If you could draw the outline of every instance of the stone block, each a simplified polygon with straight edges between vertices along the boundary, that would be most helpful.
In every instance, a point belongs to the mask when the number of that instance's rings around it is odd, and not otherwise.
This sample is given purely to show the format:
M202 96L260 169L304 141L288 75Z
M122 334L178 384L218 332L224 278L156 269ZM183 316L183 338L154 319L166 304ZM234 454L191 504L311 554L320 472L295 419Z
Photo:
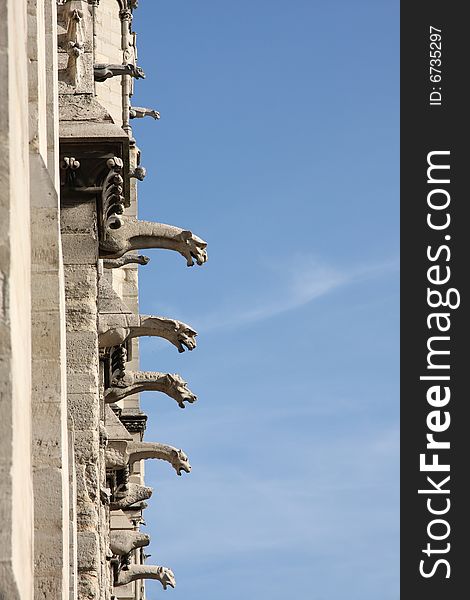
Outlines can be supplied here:
M99 568L99 558L100 554L99 549L99 538L97 533L93 531L82 531L77 533L78 563L78 567L80 571L97 571Z
M49 359L56 360L60 354L61 342L61 333L56 319L51 317L49 313L40 313L36 312L34 315L34 322L32 332L32 349L35 356L39 356L43 359Z
M87 233L93 235L96 230L96 218L97 220L95 201L81 202L77 204L63 204L61 214L61 230L63 234Z
M76 371L81 373L98 370L98 341L96 331L68 331L66 337L67 357L68 355L67 368L68 376L72 376Z
M87 393L68 393L68 405L69 413L73 419L77 436L80 432L85 432L97 427L99 416L99 400L97 394Z
M96 265L98 258L98 240L96 234L68 234L66 233L62 235L62 244L64 265L78 264L89 265Z
M74 446L76 463L79 463L83 465L91 464L96 465L98 461L99 447L99 436L98 431L86 430L79 430L75 432L75 442Z

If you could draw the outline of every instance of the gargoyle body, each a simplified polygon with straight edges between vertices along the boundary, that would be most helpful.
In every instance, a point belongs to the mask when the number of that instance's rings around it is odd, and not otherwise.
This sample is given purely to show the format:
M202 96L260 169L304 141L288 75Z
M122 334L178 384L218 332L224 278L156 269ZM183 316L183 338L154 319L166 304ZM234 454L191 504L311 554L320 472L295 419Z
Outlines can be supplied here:
M107 259L103 261L104 268L110 269L119 268L126 265L131 264L147 265L150 260L150 258L146 256L140 255L137 253L129 253L117 259Z
M111 64L99 63L94 65L94 79L98 82L103 82L107 79L115 76L128 75L136 79L145 78L145 74L141 68L132 64Z
M106 313L98 315L99 348L107 348L120 345L125 341L134 337L149 336L161 337L167 340L175 346L179 352L184 352L185 348L191 351L196 347L196 343L195 338L197 334L193 329L183 322L163 317L144 315L137 315L129 313L121 313L111 314Z
M148 248L161 248L176 251L186 258L187 266L193 266L195 261L199 266L207 262L207 243L187 230L164 224L139 220L132 217L122 217L122 226L116 230L108 230L106 237L100 244L100 258L118 258L129 251Z
M121 495L111 500L109 504L110 510L118 510L127 508L137 503L150 498L153 492L152 488L134 483L131 482L127 484L127 488L125 495Z
M176 401L180 408L185 408L184 402L193 403L197 400L197 396L188 389L187 384L178 374L174 374L155 372L133 371L124 370L122 377L114 377L111 382L111 386L106 391L104 399L107 403L117 402L130 395L146 391L158 391L164 393Z
M112 445L107 446L105 450L105 458L106 468L111 469L123 469L129 465L130 466L135 462L144 459L158 459L163 460L171 464L179 476L183 470L188 473L192 470L187 455L181 450L165 444L146 442L127 442L126 444L119 447Z
M129 115L131 119L138 118L143 118L149 116L156 120L160 120L160 114L157 110L141 107L135 107L131 106L129 110Z
M146 546L150 544L150 538L147 534L136 531L128 530L114 530L110 532L110 549L114 555L122 556L128 554L134 549Z
M146 565L136 565L132 564L127 570L121 570L115 583L115 586L122 586L139 579L154 579L160 581L164 589L166 590L168 586L175 588L176 582L173 572L168 568L160 566Z

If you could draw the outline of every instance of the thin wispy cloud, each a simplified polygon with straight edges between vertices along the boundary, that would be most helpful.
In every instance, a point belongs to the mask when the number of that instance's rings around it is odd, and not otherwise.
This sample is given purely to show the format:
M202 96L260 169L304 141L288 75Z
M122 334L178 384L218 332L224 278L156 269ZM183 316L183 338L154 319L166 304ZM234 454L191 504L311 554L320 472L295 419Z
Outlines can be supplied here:
M237 304L228 301L223 309L219 309L194 320L205 333L223 328L232 328L268 319L284 313L298 309L342 287L382 276L398 268L398 261L395 260L343 269L332 266L313 256L295 255L288 259L267 265L260 269L260 274L268 275L265 285L252 289L252 296L237 297Z

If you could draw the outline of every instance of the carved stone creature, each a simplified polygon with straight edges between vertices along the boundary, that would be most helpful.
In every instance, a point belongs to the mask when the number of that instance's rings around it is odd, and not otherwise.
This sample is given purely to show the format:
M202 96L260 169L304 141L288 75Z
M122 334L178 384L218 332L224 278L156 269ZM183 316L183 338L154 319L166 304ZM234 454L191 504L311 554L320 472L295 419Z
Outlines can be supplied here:
M148 248L160 248L177 251L186 258L188 266L193 266L195 260L198 265L204 264L207 260L206 242L193 234L188 230L165 224L143 221L130 217L122 217L123 223L120 229L113 231L108 231L105 239L100 242L100 258L118 258L127 252L134 250Z
M182 471L189 473L191 468L187 455L181 450L165 444L146 442L127 442L124 444L111 443L105 450L105 458L106 468L111 469L122 469L133 464L135 462L144 459L159 459L170 463L179 476Z
M160 114L157 110L141 107L135 107L131 106L129 110L129 115L131 119L138 118L143 118L149 116L156 120L160 120Z
M153 491L151 487L145 486L130 482L127 487L126 494L120 497L112 499L109 504L111 510L125 509L139 502L149 499L152 495Z
M136 337L149 336L154 336L164 338L177 347L180 353L184 352L186 347L191 352L196 346L196 342L195 338L197 334L193 329L183 322L163 317L144 315L136 315L128 313L118 313L114 314L99 314L98 321L99 348L108 348L122 344L126 340Z
M128 569L120 571L114 586L122 586L132 582L133 581L141 579L154 579L160 581L164 589L166 590L168 586L175 588L176 582L173 572L168 568L160 566L146 565L130 565Z
M94 65L94 79L98 82L102 82L111 77L125 75L129 75L136 79L145 78L145 74L141 68L132 64L111 64L99 63Z
M134 178L140 180L138 181L143 181L146 176L147 172L144 166L136 166L133 171L132 170L129 174L129 178Z
M79 85L84 73L84 67L82 63L79 59L84 52L85 35L83 25L83 11L75 8L73 8L64 15L67 25L65 34L60 44L67 53L69 57L65 71L62 76L67 82L75 86Z
M150 258L146 256L140 255L137 253L129 253L117 259L108 259L103 261L104 268L110 269L119 268L128 264L133 264L146 265L150 260Z
M185 408L184 402L193 403L197 400L197 396L188 389L187 384L178 374L174 374L155 372L127 371L126 369L121 377L114 377L111 383L111 387L107 389L104 398L105 402L110 403L117 402L130 395L146 391L158 391L164 393L176 401L180 408Z
M148 546L150 542L150 538L147 534L136 531L128 530L114 530L110 532L110 549L114 555L122 556L128 554L133 550L137 548Z

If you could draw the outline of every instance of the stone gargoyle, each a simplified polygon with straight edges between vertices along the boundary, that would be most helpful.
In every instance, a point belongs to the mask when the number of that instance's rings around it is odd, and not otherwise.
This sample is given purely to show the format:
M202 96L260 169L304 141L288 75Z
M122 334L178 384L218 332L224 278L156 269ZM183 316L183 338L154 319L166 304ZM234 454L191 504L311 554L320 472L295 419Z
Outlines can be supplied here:
M127 555L133 550L137 548L148 546L150 542L150 538L147 534L136 531L128 530L114 530L110 532L110 542L109 546L112 553L119 556Z
M129 264L134 264L145 265L149 263L150 259L149 257L135 253L129 253L117 259L112 259L104 260L103 263L104 268L110 269L119 268Z
M98 82L103 82L107 79L115 76L128 75L136 79L145 78L145 74L141 68L132 64L113 64L99 63L94 65L94 79Z
M127 570L121 570L114 585L119 586L127 585L133 581L143 579L152 579L160 581L164 589L166 590L168 586L175 588L176 583L174 575L171 569L162 566L144 565L136 565L132 564Z
M164 338L174 345L180 353L187 349L191 352L196 346L196 332L185 323L172 319L162 317L146 315L137 315L129 313L104 313L98 315L99 348L108 348L122 344L126 340L136 337L153 336Z
M100 258L118 258L130 251L148 248L161 248L175 251L181 254L186 260L188 266L193 266L195 262L200 266L207 261L207 243L188 230L165 224L139 220L135 218L125 216L119 229L113 230L107 229L105 237L100 243Z
M116 442L112 441L105 449L105 461L107 469L120 470L132 465L135 462L144 459L158 459L166 461L172 465L179 476L182 471L190 474L191 468L187 455L181 450L168 445L154 442Z
M176 401L180 408L185 408L185 402L189 403L193 403L197 400L197 396L188 389L187 384L178 374L173 374L156 372L134 371L118 371L119 375L112 378L111 385L105 392L104 399L106 403L112 403L117 402L130 395L146 391L158 391L164 393Z
M159 111L152 109L141 107L137 107L131 106L129 110L129 115L131 119L138 118L143 118L149 116L156 120L160 120L160 115Z
M119 497L112 498L109 503L110 510L118 510L127 508L139 502L149 499L152 495L153 491L151 487L145 486L131 482L127 484L127 489L124 495L121 494Z

